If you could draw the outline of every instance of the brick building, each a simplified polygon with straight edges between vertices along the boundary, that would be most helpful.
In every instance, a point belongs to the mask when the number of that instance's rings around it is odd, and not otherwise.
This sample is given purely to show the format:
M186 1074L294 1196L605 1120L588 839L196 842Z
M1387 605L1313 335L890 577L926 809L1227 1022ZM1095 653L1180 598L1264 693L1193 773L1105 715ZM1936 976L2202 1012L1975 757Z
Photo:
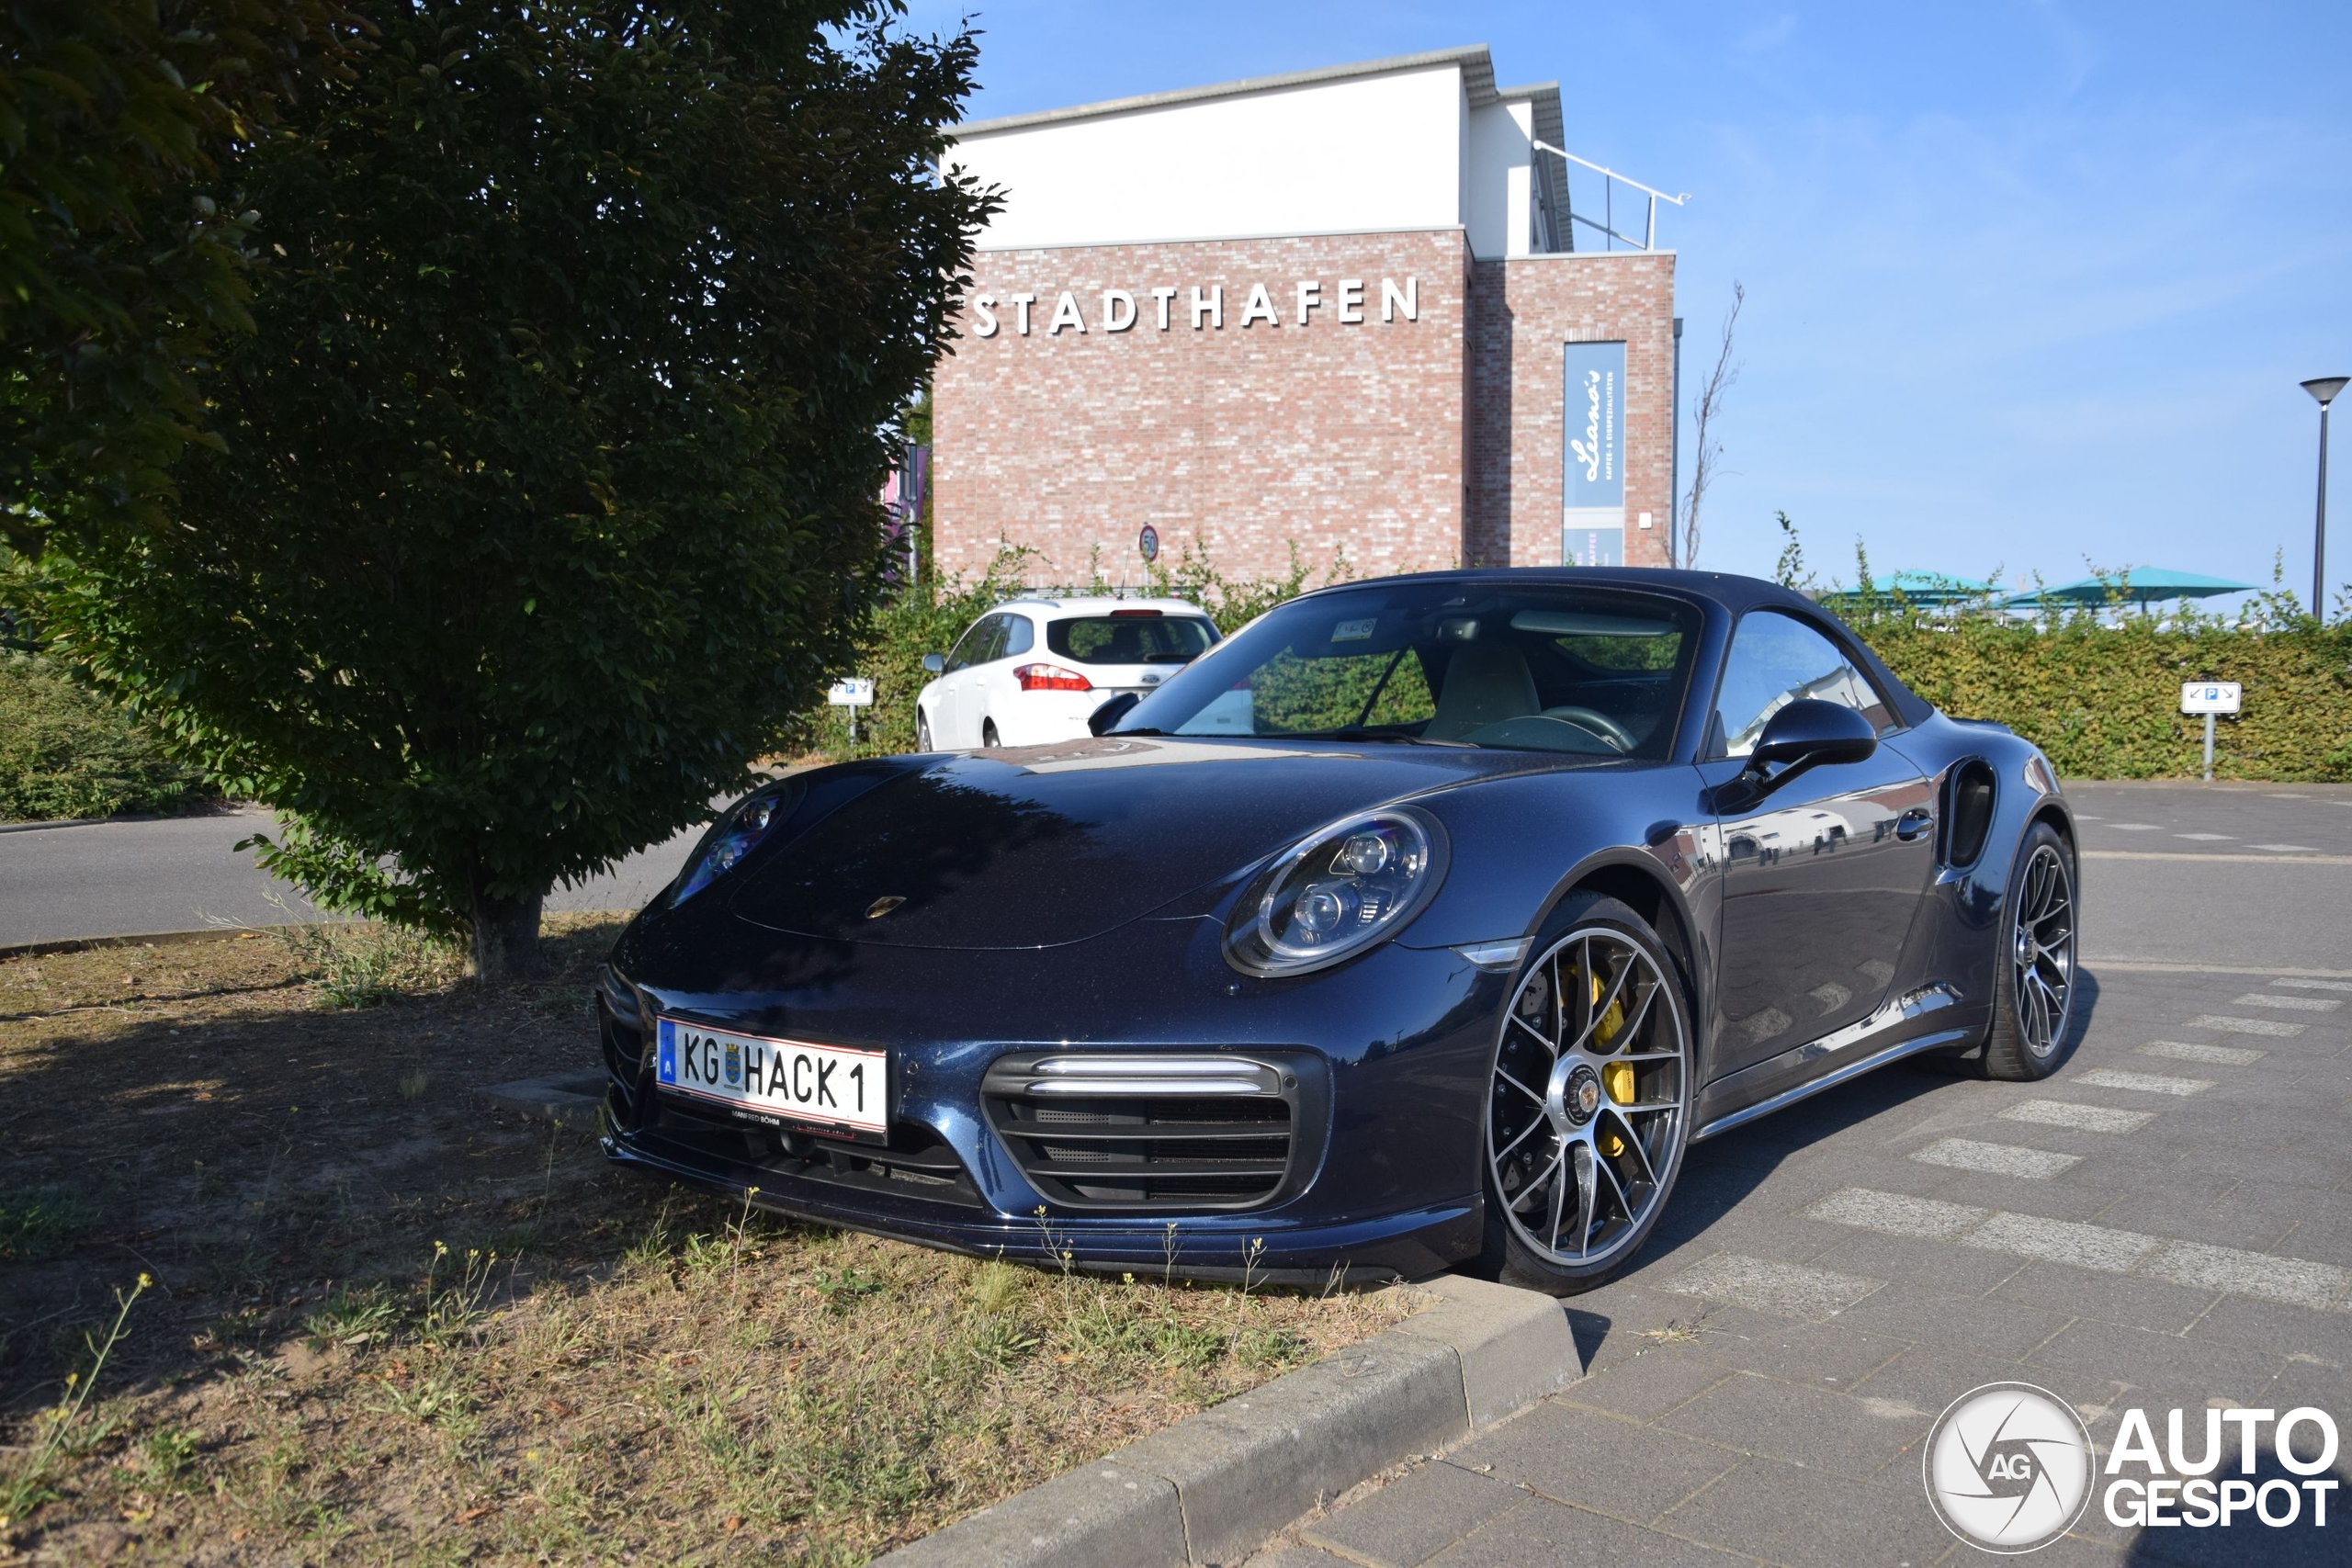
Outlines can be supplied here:
M1463 564L1667 564L1675 483L1673 253L1650 248L1655 226L1611 235L1570 206L1557 84L1498 89L1487 50L1476 46L963 126L950 163L1006 191L1006 205L983 236L960 338L934 377L934 546L946 571L983 568L1001 538L1042 553L1041 579L1134 578L1140 526L1153 525L1170 555L1195 539L1227 574L1280 573L1297 554L1318 575L1340 553L1360 576Z

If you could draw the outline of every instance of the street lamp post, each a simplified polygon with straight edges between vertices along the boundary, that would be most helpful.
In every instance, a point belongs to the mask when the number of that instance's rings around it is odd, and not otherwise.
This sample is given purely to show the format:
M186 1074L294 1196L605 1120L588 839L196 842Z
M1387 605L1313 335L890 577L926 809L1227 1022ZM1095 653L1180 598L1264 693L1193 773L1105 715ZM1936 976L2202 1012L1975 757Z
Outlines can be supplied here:
M2318 401L2321 411L2317 502L2315 530L2312 614L2323 625L2325 621L2324 574L2325 509L2327 491L2327 442L2329 405L2352 378L2334 377L2305 380L2301 385Z

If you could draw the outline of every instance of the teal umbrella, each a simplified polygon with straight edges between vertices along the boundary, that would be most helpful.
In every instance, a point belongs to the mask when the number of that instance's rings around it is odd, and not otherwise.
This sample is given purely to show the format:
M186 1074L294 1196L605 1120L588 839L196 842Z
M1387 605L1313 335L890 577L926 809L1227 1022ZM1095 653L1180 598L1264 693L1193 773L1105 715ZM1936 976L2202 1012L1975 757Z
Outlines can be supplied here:
M2120 578L2094 578L2012 596L2005 602L2007 608L2035 608L2057 603L2100 606L2118 601L2141 604L2204 598L2256 591L2256 586L2192 573L2154 569L2134 569L2128 575L2128 581Z
M1918 570L1901 570L1873 580L1872 590L1881 596L1891 596L1898 592L1914 604L1937 605L1982 600L2000 592L1998 583ZM1852 603L1861 597L1858 591L1848 590L1823 596L1823 602L1834 604Z

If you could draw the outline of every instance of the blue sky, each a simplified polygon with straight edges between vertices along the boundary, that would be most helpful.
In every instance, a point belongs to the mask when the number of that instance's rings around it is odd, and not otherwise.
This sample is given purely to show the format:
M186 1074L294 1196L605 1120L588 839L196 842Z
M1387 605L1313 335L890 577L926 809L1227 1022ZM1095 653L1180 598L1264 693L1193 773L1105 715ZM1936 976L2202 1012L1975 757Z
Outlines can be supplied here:
M984 33L976 118L1470 42L1488 43L1502 81L1561 80L1569 150L1694 200L1661 217L1664 242L1678 250L1686 394L1708 357L1736 278L1748 290L1736 351L1745 368L1720 424L1727 470L1706 503L1700 565L1768 573L1780 549L1774 511L1791 513L1818 570L1852 578L1852 540L1867 540L1874 567L2075 579L2085 564L2159 566L2266 583L2282 547L2288 583L2309 592L2317 410L2298 381L2352 368L2352 5L2066 6L1990 0L1939 7L1871 6L1279 4L1093 5L1033 0L945 6L917 1L911 25L934 32L968 12ZM2329 581L2352 581L2352 486L2335 483ZM2337 474L2352 468L2349 436L2337 440Z

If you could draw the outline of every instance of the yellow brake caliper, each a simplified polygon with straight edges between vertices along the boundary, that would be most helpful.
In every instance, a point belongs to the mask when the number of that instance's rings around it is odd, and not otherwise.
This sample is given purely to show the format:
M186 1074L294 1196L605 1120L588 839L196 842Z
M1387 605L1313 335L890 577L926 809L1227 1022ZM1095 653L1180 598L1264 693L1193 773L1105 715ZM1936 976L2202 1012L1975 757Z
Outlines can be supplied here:
M1600 1074L1602 1086L1610 1100L1620 1105L1632 1104L1636 1097L1633 1064L1620 1061L1603 1064ZM1624 1025L1623 998L1613 1001L1594 1030L1596 1044L1606 1047ZM1603 1156L1613 1158L1623 1154L1625 1146L1622 1138L1613 1131L1602 1131L1596 1140ZM1597 1006L1601 997L1601 982L1599 974L1590 975L1591 1004Z

